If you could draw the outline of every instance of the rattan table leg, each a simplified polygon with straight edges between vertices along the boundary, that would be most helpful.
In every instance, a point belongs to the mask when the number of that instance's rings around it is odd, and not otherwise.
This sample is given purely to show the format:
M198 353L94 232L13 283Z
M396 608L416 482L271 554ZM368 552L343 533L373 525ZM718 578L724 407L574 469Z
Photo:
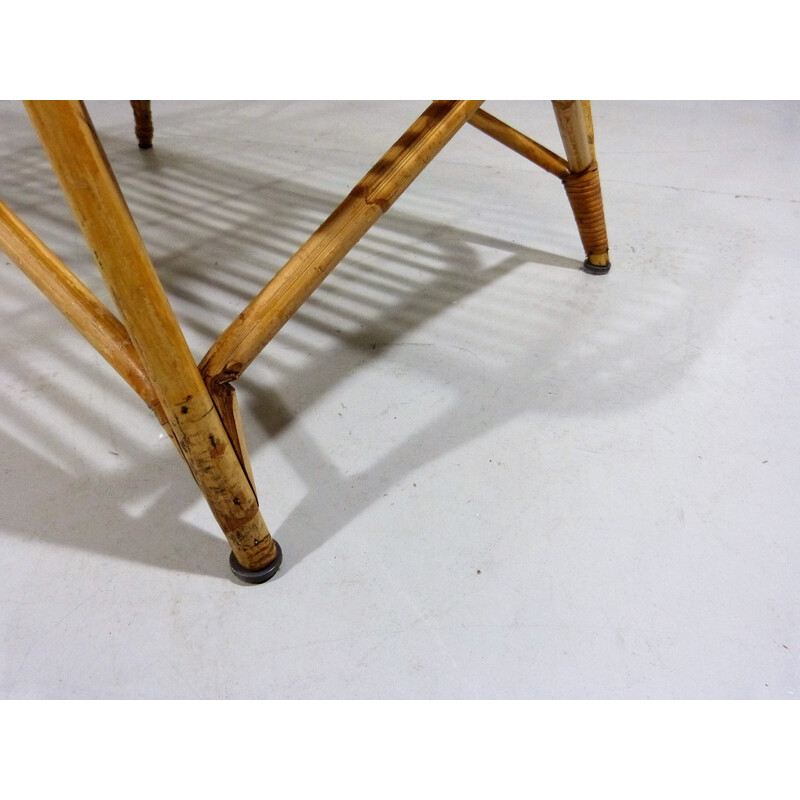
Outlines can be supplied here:
M251 482L202 378L111 169L84 105L77 101L33 101L25 104L86 240L95 257L139 357L160 400L162 408L195 479L230 544L237 566L261 579L280 558L280 549L272 538L261 515Z
M598 168L595 156L591 108L588 101L552 101L561 137L566 151L570 174L562 179L573 211L587 258L584 264L586 271L595 274L606 274L610 268L607 235Z

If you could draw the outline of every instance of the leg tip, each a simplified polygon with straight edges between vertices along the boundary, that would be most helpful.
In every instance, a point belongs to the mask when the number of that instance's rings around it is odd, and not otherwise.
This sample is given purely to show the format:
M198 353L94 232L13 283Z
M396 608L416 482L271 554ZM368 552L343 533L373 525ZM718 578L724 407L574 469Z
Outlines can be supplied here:
M152 142L148 142L144 141L146 142L139 142L138 145L139 149L145 150L148 149L152 149L153 145L152 146Z
M234 575L244 582L251 584L261 584L270 580L278 571L282 562L282 551L279 544L275 542L277 550L275 558L271 562L261 569L255 570L248 569L240 565L233 552L231 552L229 560L230 567Z
M610 270L611 264L607 259L605 264L595 264L591 262L590 258L588 258L584 261L583 270L589 274L594 275L606 275Z

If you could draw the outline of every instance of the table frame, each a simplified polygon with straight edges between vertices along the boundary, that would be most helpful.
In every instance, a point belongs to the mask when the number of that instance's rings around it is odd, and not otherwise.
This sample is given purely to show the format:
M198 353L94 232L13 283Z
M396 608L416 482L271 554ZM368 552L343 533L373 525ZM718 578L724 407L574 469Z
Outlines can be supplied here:
M271 579L281 565L282 553L261 515L233 383L335 267L465 123L469 123L560 179L565 186L586 255L584 269L593 274L605 274L610 266L590 102L552 101L566 157L561 157L481 109L482 101L435 101L418 118L220 336L199 364L195 362L85 107L81 101L28 101L25 106L119 313L119 319L65 266L7 205L0 200L0 247L142 398L169 435L190 470L231 547L230 565L235 575L252 584ZM149 101L132 101L140 147L151 146L153 130Z

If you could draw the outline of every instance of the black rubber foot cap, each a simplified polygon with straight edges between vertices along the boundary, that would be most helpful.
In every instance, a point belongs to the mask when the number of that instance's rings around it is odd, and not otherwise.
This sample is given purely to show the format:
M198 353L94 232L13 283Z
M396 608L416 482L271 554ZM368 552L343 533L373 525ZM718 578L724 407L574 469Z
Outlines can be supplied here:
M139 149L143 149L143 150L147 149L151 149L153 147L152 143L144 142L138 144Z
M593 275L604 275L608 273L611 267L610 263L606 265L598 265L592 264L588 258L584 262L583 267L584 271Z
M279 544L275 542L277 550L275 558L266 566L258 570L254 570L248 569L240 565L233 552L231 552L229 560L230 566L234 575L244 582L252 584L260 584L269 581L278 571L282 562L282 551Z

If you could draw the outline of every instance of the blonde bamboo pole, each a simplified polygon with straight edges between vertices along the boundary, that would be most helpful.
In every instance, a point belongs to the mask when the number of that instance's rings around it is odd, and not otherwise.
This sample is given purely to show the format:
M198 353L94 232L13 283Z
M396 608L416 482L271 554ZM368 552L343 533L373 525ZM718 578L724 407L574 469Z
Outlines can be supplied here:
M570 173L563 180L587 257L583 267L592 274L606 274L610 267L607 235L598 168L595 157L594 134L590 103L586 101L554 101L553 105L559 130L566 152Z
M574 173L584 172L592 163L593 159L583 105L580 101L570 100L572 101L552 101L561 138L565 148L570 171Z
M252 487L196 365L101 146L84 105L77 101L28 101L26 107L83 232L126 325L134 345L153 384L188 465L231 546L236 562L247 570L262 570L277 561L281 555L264 522Z
M479 107L482 101L437 101L431 105L356 186L348 196L226 330L201 362L201 370L210 386L235 380L374 223L391 205Z
M570 174L570 168L566 160L517 130L479 108L469 120L470 124L543 169L562 179Z
M124 326L106 307L25 224L4 202L0 201L0 247L7 255L79 332L137 393L153 411L164 426L167 422L154 388L147 374Z

